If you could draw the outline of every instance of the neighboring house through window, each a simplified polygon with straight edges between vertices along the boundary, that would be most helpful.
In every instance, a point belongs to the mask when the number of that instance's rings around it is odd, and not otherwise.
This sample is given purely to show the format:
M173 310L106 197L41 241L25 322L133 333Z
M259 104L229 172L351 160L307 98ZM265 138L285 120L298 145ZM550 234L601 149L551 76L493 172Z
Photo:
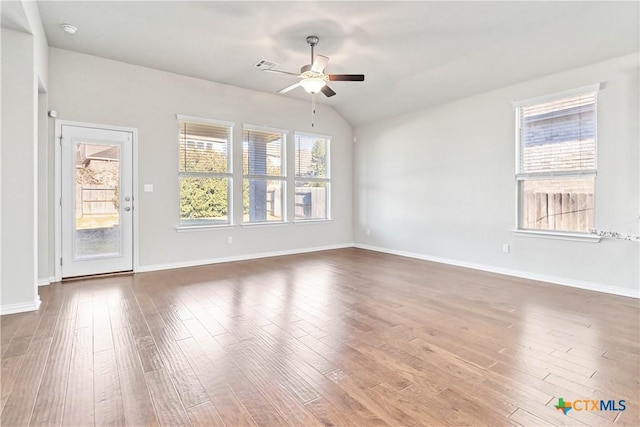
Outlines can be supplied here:
M515 104L518 128L517 139L518 229L557 232L586 233L594 227L594 193L596 172L597 106L597 85L552 95L522 101Z

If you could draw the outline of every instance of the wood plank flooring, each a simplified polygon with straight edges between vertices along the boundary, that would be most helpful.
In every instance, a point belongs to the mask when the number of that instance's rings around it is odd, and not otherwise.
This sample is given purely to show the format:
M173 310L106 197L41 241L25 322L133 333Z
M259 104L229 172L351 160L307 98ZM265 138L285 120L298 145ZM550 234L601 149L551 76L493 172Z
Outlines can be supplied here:
M356 249L340 250L55 284L41 289L42 308L37 312L1 316L1 426L81 426L96 425L167 426L376 426L381 425L640 426L639 300L574 289ZM571 410L565 415L554 407L559 400L626 400L626 411Z

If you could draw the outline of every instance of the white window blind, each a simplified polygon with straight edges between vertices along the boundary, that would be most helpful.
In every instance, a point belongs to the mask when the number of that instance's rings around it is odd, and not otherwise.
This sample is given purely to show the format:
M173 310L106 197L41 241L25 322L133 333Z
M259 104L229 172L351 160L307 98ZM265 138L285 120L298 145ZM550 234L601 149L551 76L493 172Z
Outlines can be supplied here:
M207 173L227 173L230 169L229 155L231 139L231 127L184 121L179 121L180 131L180 172Z
M537 174L554 175L579 175L595 173L596 165L596 93L592 92L519 108L520 139L518 173L525 176Z
M243 222L248 223L273 222L281 222L285 220L284 210L286 205L285 201L286 189L285 157L286 141L286 133L283 131L265 128L245 126L243 130L243 173L244 177L243 190Z

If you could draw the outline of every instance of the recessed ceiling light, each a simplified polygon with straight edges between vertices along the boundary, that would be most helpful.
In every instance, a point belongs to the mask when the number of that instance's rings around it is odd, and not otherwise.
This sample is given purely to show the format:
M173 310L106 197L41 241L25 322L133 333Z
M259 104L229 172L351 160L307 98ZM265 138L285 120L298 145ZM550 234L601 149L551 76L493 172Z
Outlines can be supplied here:
M68 24L62 24L61 27L65 32L72 35L76 33L78 30L78 28L72 25Z

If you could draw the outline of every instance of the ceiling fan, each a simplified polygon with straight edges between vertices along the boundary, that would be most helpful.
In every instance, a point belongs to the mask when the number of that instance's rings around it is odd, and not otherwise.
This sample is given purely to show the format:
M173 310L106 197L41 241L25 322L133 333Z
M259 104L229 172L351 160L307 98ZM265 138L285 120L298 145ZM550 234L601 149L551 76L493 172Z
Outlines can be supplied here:
M314 55L314 49L320 39L316 36L309 36L305 39L311 48L311 59L312 63L306 65L301 68L300 73L296 73L271 69L263 69L263 71L290 75L298 77L300 81L284 88L278 91L278 93L286 93L300 86L308 93L313 95L321 91L327 98L337 94L326 84L330 81L364 81L365 76L362 74L325 74L324 70L329 60L328 56L318 55Z

